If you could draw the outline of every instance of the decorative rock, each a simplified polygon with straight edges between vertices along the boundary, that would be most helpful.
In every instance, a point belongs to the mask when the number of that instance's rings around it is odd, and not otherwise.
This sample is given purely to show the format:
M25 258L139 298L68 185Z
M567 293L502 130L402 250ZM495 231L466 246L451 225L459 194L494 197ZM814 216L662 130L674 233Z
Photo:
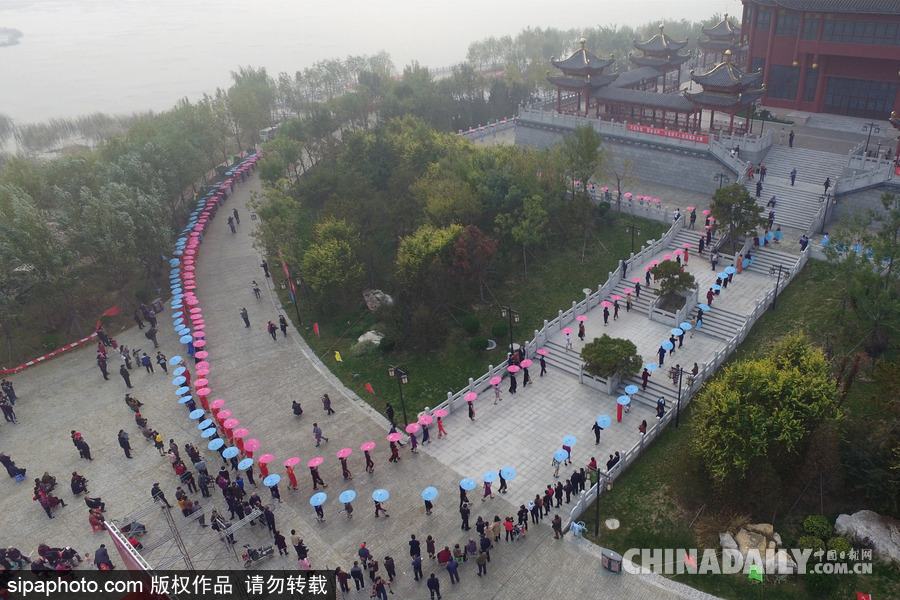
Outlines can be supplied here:
M782 539L779 533L774 533L773 538L777 547L778 545L779 547L783 545Z
M773 541L769 541L767 547L769 549L775 549L776 547L776 543Z
M363 291L363 297L370 311L374 311L383 305L388 306L394 306L394 299L380 290L367 289Z
M745 529L741 528L734 538L742 555L746 555L748 550L755 549L763 556L766 550L767 542L766 538L762 535L757 533L749 532Z
M723 549L737 549L738 547L733 536L730 533L726 532L724 533L720 533L719 536L720 544Z
M752 524L746 525L746 529L751 532L758 533L768 538L772 538L774 533L774 529L773 525L766 523L762 523L758 524Z
M358 343L370 342L378 346L385 335L376 331L369 331L358 337Z
M743 564L743 556L739 549L723 549L722 554L722 560L723 564Z
M765 570L767 574L773 573L782 574L789 574L796 573L797 567L796 563L787 551L780 550L772 556L765 559Z
M866 548L872 548L874 557L884 561L900 562L900 521L880 515L872 511L864 510L854 513L853 515L841 514L835 524L835 533L848 539L851 543Z

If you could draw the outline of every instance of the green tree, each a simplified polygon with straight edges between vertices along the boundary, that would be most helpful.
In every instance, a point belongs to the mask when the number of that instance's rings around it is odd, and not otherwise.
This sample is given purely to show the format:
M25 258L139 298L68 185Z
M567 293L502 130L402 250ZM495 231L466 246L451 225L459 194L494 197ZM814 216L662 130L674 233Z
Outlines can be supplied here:
M718 189L713 196L713 201L711 205L711 212L718 230L726 235L731 245L732 250L736 251L740 236L753 236L758 228L766 225L766 220L762 215L756 202L745 187L739 184L735 184Z
M664 304L671 305L675 302L676 297L681 293L693 289L696 285L696 280L690 273L683 271L682 266L675 261L669 260L664 260L657 265L651 268L650 272L658 281L658 286L654 293L663 300Z
M765 356L741 361L724 367L713 379L705 384L700 395L695 402L692 446L697 458L715 483L722 485L739 483L751 474L752 468L762 463L787 464L801 454L811 433L822 423L839 417L838 392L827 361L821 351L814 348L801 335L789 335Z
M508 234L522 250L524 275L527 282L528 275L527 266L527 255L529 249L544 242L547 237L548 212L543 208L543 200L541 196L535 195L524 199L523 206L512 215L508 214L497 215L496 222L498 232L502 235Z
M363 266L356 257L356 247L358 243L358 237L354 229L342 220L329 218L315 225L314 241L304 252L302 263L303 272L308 284L320 297L324 306L336 307L346 305L350 293L358 288L363 276ZM339 298L341 302L337 304L333 301Z
M584 345L581 351L581 357L585 364L585 370L594 375L605 378L609 378L617 375L623 378L635 375L639 372L643 362L642 356L638 354L636 345L629 339L613 338L604 333L600 338L596 338Z
M395 267L397 278L405 287L408 294L417 300L436 300L431 293L443 285L443 281L434 279L434 275L439 275L450 262L453 243L463 228L458 225L451 225L440 229L430 225L423 225L410 235L400 240Z
M230 74L234 82L227 92L226 105L231 117L236 139L248 141L252 143L259 141L259 131L271 125L273 121L273 113L275 101L275 84L267 73L265 67L256 69L249 67L241 67Z
M480 302L485 302L484 291L484 284L493 258L497 252L498 242L487 236L476 225L468 225L458 236L454 244L454 250L451 274L457 277L462 285L468 282L477 282Z

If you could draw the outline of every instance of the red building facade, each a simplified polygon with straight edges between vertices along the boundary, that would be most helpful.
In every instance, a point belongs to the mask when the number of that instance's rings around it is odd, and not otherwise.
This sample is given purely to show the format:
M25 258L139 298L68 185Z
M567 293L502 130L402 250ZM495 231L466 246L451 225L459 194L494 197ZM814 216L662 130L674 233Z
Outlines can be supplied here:
M743 0L742 34L747 48L747 71L762 69L767 90L762 103L771 107L870 118L886 119L892 111L900 112L900 0Z

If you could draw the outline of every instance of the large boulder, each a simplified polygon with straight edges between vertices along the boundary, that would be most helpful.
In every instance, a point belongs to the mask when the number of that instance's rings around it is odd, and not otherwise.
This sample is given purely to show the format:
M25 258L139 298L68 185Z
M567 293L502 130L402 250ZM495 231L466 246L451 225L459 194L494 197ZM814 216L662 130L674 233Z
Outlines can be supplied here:
M871 548L875 558L885 561L900 562L900 521L880 515L872 511L864 510L851 515L843 514L838 517L835 526L835 533L848 539L851 543L864 548Z
M393 298L380 290L367 289L363 291L363 296L369 310L374 311L383 306L393 306L394 302Z
M772 524L764 523L759 524L751 524L744 526L748 531L760 534L770 539L774 536L774 528Z
M767 542L766 537L758 533L750 532L742 527L734 537L735 542L736 542L741 553L745 556L750 549L754 549L758 551L762 557L766 554Z
M733 536L730 533L726 532L724 533L720 533L719 536L720 544L723 549L737 549L738 546Z
M765 563L765 572L768 574L774 573L781 574L789 574L796 573L797 569L797 564L788 552L784 550L779 550L771 557L767 557Z

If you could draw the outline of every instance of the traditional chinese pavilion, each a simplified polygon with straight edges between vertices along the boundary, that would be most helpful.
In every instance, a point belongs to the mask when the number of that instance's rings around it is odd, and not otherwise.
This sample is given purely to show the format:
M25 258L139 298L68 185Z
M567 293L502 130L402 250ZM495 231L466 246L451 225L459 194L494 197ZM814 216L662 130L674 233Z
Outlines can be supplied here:
M563 90L577 94L577 112L581 115L582 107L584 116L588 116L591 100L598 90L618 78L618 72L606 74L602 71L614 63L614 56L603 60L585 48L586 41L583 37L580 41L581 48L566 59L560 60L551 57L551 64L563 73L558 76L547 75L548 81L557 86L557 111L562 113L562 94Z
M691 58L690 54L682 54L678 53L687 45L688 40L676 41L664 33L664 25L659 24L659 33L648 40L643 42L633 41L633 47L642 52L641 56L629 55L629 60L640 68L652 67L656 72L656 77L644 79L645 84L641 89L645 91L658 91L658 80L662 77L662 93L678 92L681 76L681 66Z
M706 73L698 74L692 70L690 74L692 81L702 86L702 91L696 92L684 91L684 95L698 110L695 114L695 123L699 128L703 109L710 110L710 129L712 129L715 111L730 114L729 132L733 132L735 114L749 109L766 91L763 82L763 72L747 73L732 62L731 52L726 49L724 62L718 64Z
M706 68L710 64L716 64L724 61L725 51L730 51L734 63L744 64L746 48L742 44L740 28L730 22L726 13L721 21L711 28L702 27L702 32L708 39L698 39L697 43L702 52L702 66Z
M763 69L766 86L765 104L770 107L883 119L893 111L900 111L900 0L744 0L741 32L748 46L745 66L750 70Z

